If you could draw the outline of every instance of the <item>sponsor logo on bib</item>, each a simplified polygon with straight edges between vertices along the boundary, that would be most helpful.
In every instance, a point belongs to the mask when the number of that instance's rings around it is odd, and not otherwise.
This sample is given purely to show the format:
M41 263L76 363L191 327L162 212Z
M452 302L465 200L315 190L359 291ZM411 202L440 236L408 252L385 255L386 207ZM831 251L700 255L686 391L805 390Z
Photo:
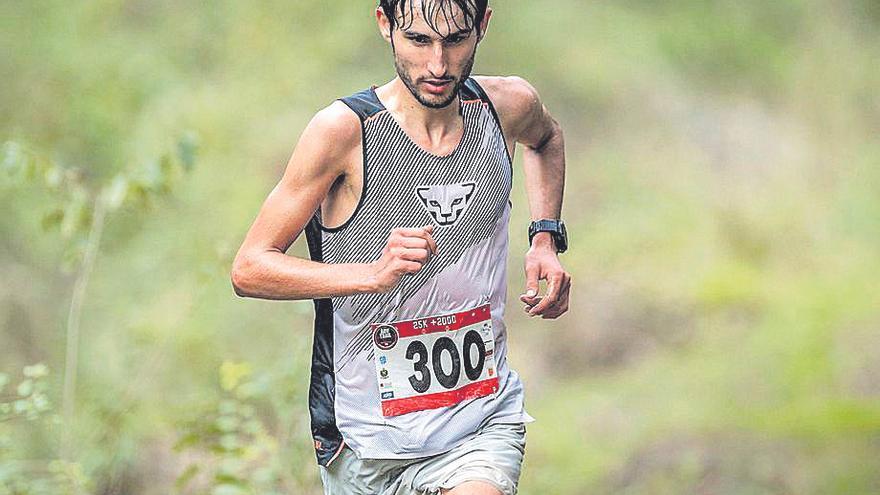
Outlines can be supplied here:
M397 344L399 337L397 330L393 326L387 325L381 325L374 330L374 341L377 347L382 350L390 350Z

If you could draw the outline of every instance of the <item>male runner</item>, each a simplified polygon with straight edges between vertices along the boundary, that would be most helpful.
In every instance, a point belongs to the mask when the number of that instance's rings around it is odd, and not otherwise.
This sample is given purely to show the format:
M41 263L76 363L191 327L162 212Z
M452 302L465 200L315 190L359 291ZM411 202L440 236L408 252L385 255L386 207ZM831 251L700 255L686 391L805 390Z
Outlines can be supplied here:
M238 295L271 299L314 299L316 314L309 404L317 458L326 494L515 494L525 446L525 423L534 420L524 411L522 383L506 361L505 301L512 160L516 142L521 143L531 218L530 248L526 256L527 292L520 297L529 315L555 319L567 311L570 280L556 256L568 244L560 217L564 177L563 136L531 85L519 77L469 77L479 41L484 37L492 12L485 0L381 0L375 12L380 32L391 45L398 77L335 102L316 114L302 134L282 178L263 205L236 258L231 276ZM285 255L285 251L305 229L311 261ZM541 279L548 281L545 295L538 294Z

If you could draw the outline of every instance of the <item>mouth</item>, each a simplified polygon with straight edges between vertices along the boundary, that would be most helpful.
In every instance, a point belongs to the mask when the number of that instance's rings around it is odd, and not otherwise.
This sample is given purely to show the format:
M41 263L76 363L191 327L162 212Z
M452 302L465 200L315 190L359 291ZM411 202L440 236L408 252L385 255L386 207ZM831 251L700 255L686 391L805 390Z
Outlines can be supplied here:
M425 80L423 82L428 92L435 94L442 94L451 86L452 80Z

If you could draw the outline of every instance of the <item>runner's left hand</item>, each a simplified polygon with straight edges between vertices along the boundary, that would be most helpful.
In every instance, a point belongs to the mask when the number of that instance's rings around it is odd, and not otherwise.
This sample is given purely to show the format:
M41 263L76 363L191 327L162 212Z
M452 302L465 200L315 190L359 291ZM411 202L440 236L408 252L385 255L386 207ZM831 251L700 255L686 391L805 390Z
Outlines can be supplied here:
M536 243L530 248L525 257L526 287L526 294L521 294L520 299L525 305L525 311L531 316L541 315L542 319L555 319L568 311L569 307L570 274L565 271L561 265L552 242L550 244ZM539 294L539 280L547 280L547 294L543 296Z

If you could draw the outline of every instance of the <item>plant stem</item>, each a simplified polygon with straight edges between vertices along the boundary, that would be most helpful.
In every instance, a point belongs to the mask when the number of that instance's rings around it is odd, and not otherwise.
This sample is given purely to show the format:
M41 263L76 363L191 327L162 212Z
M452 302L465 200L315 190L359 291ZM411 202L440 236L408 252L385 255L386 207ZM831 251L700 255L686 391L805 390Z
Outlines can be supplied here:
M63 391L62 399L63 405L63 424L61 444L61 459L70 460L73 446L73 422L75 415L75 398L78 363L79 332L82 308L90 275L93 269L98 252L105 219L105 209L103 195L99 193L95 202L91 225L83 260L75 282L69 310L66 334L66 350Z

